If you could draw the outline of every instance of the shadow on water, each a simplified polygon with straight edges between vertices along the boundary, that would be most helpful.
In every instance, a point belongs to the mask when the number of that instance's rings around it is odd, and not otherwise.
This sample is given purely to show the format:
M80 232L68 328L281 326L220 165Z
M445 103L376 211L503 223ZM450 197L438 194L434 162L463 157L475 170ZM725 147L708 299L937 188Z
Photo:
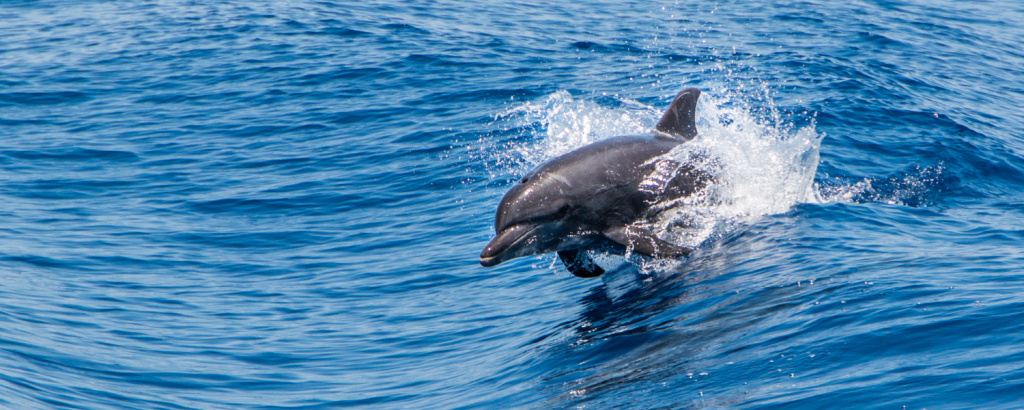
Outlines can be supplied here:
M658 385L687 373L687 379L702 378L700 366L694 359L706 356L709 348L734 343L773 311L786 308L785 293L748 282L744 283L732 269L743 264L742 256L734 253L741 248L749 249L750 244L738 236L715 244L712 250L700 252L683 265L668 271L645 273L632 264L625 264L607 274L603 282L589 290L578 302L583 309L575 320L563 323L546 336L533 341L533 346L544 341L544 354L549 360L544 366L555 370L542 378L550 394L547 405L560 406L586 403L590 395L607 398L608 393L641 385Z

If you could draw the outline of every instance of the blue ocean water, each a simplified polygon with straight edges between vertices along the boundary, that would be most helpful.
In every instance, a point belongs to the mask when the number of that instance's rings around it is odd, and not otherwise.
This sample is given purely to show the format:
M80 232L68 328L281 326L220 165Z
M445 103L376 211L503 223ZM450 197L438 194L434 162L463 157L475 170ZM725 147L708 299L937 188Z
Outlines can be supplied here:
M0 408L150 409L479 408L1024 408L1024 85L1024 5L1015 1L696 2L398 1L186 1L105 2L91 1L4 1L0 11ZM620 258L600 280L572 278L549 254L482 268L476 258L493 233L493 209L513 180L544 160L594 140L651 128L674 94L687 85L702 88L700 131L705 145L722 158L724 202L681 208L703 228L684 237L700 246L693 255L669 265Z

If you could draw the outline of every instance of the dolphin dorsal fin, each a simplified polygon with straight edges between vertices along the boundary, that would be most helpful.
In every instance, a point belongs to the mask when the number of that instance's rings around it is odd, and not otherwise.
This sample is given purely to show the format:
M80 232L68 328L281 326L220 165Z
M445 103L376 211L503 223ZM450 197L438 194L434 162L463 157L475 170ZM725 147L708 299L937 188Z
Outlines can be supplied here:
M695 112L698 99L701 93L700 90L691 87L685 89L678 93L654 129L655 131L659 132L687 140L693 139L697 134L695 122L696 118Z

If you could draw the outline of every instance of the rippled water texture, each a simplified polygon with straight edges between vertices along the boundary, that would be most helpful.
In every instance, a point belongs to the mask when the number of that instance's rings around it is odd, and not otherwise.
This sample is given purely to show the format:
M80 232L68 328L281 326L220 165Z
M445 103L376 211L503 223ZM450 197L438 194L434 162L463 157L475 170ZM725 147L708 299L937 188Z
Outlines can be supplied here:
M588 5L533 1L333 2L180 1L99 2L4 1L0 10L0 408L583 408L1024 408L1024 188L1024 7L1017 1L691 2L596 2ZM546 159L601 138L647 130L684 85L702 88L698 148L719 158L717 199L678 207L674 218L695 222L676 239L699 244L697 252L674 263L622 262L600 279L572 278L549 254L482 268L476 258L493 233L493 211L512 181Z

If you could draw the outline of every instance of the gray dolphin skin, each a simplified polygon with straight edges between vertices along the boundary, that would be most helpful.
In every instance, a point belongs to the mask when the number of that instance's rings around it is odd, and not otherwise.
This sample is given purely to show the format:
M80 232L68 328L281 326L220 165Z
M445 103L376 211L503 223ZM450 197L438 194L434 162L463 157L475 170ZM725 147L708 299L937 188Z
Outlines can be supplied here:
M696 136L695 111L700 92L695 88L687 88L678 93L656 126L649 134L616 137L596 142L550 160L528 173L503 196L494 218L496 235L481 252L480 263L487 268L512 259L530 255L556 252L569 271L579 277L597 277L605 272L583 252L588 249L602 249L621 254L628 250L653 258L673 258L688 255L692 250L659 239L655 234L633 225L657 214L650 206L669 200L686 197L696 192L709 182L710 178L684 163L670 180L657 183L657 189L652 189L650 176L655 175L659 163L656 159Z

